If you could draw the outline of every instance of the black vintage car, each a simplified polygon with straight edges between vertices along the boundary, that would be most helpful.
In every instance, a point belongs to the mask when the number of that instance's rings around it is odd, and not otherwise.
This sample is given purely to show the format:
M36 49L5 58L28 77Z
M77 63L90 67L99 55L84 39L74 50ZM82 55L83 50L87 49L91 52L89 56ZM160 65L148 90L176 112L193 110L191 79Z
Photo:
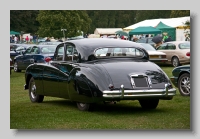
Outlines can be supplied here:
M171 100L176 93L176 89L172 87L170 80L162 69L154 63L149 61L149 56L147 52L140 44L133 42L124 40L101 38L84 38L86 39L70 40L59 44L56 49L53 60L48 64L34 63L27 67L25 74L25 82L24 89L28 89L28 91L31 102L42 102L45 96L65 98L77 103L78 108L83 111L92 110L95 103L104 102L104 103L111 102L117 103L115 102L122 100L138 100L142 108L155 109L158 104L160 99L167 100Z
M170 77L171 82L175 85L174 86L178 88L181 95L184 96L190 96L190 65L186 65L182 66L179 66L175 68L172 71L172 75L174 76Z
M53 59L54 53L57 45L38 45L34 44L29 47L24 51L18 55L14 57L14 61L13 59L14 65L14 71L17 72L21 72L21 70L26 70L26 69L30 64L37 63L41 63L48 64L49 61Z

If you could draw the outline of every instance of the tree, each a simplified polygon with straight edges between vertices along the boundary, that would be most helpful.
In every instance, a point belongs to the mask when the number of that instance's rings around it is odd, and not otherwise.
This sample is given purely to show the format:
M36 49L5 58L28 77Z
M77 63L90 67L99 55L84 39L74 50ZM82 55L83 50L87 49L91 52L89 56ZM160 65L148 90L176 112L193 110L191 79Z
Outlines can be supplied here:
M165 18L169 18L171 13L171 10L138 10L136 16L136 23L137 23L144 20L152 19Z
M36 18L39 12L38 10L11 10L10 13L10 30L13 30L19 32L23 31L25 33L35 33L38 29L39 24L37 20L36 22Z
M182 17L186 16L190 16L190 10L172 10L170 16L170 18Z
M90 26L91 20L87 14L86 11L70 10L40 10L38 16L36 19L40 24L40 26L38 32L39 36L44 37L52 37L58 38L63 37L63 31L62 33L61 29L67 29L66 33L65 31L65 36L70 37L74 37L80 35L81 35L81 31L86 32L87 32Z
M93 33L96 28L123 28L130 25L135 23L135 20L136 10L87 10L87 12L92 21L92 23L89 30L90 33Z
M185 33L184 31L186 38L187 39L185 40L190 41L190 31L186 29L189 29L190 27L190 21L187 20L184 24L183 22L184 26Z

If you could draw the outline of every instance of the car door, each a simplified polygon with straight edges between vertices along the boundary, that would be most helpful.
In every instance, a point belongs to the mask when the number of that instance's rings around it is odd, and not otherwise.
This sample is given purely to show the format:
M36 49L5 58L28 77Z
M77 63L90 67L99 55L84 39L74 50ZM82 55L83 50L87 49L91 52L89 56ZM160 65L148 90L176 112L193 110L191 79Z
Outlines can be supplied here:
M28 58L31 53L32 46L31 48L31 46L27 48L26 51L19 56L17 57L16 61L18 64L18 68L21 69L26 69L26 63L24 63L27 58Z
M168 54L167 55L167 60L168 58L171 63L172 57L176 55L175 52L176 54L176 48L175 44L171 43L167 43L167 50L166 50Z
M64 53L64 45L62 44L60 45L58 45L55 51L54 58L50 63L51 66L45 66L44 70L43 71L43 83L44 93L45 95L58 97L61 96L60 93L60 87L59 85L61 81L59 80L61 80L60 76L65 76L61 78L66 78L66 75L63 73L62 72L59 67L59 63L63 61ZM67 89L66 89L67 84L65 84L66 86L62 89L65 89L65 91L67 91Z
M35 62L34 58L37 53L38 55L39 48L37 46L33 46L30 52L30 53L25 54L23 59L24 67L22 68L26 69L29 65L34 63Z
M165 53L166 55L166 57L169 63L171 60L171 55L169 49L168 51L168 47L167 43L164 43L160 45L157 49L157 51L160 51Z

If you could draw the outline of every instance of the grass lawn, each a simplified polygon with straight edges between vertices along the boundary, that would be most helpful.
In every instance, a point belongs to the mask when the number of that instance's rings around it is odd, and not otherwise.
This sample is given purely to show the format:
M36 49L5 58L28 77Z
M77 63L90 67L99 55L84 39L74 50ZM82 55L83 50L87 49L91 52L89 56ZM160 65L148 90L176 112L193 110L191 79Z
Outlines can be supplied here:
M90 130L97 129L104 129L109 130L114 129L141 130L145 129L152 130L191 130L190 111L190 97L185 97L181 96L177 88L177 95L171 100L160 100L158 107L154 110L143 110L140 105L138 101L121 101L116 104L97 104L95 111L91 112L87 112L79 111L75 103L65 99L49 97L45 97L43 103L33 103L29 100L28 91L23 89L23 85L25 84L24 77L24 71L17 73L12 71L12 73L10 76L10 129L71 129L75 130L84 129ZM162 66L162 69L166 72L169 77L172 76L171 72L173 67Z

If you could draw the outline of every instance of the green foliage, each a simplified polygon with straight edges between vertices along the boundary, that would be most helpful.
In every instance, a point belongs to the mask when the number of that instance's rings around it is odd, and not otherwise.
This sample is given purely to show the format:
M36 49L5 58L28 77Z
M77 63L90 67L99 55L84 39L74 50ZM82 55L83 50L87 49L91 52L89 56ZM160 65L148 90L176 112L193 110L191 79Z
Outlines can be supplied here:
M69 37L73 37L81 34L77 31L82 31L85 33L93 33L96 28L123 28L147 19L168 18L173 18L177 17L190 16L190 10L84 10L28 10L10 10L10 29L18 32L22 31L26 33L33 33L37 32L42 37L51 37L53 36L57 38L59 37L63 37L63 33L61 30L62 28L67 29L65 36Z
M40 23L40 26L38 32L39 36L44 37L50 37L55 36L53 37L58 38L63 37L63 31L62 33L61 29L67 29L67 31L65 33L65 37L72 37L80 35L80 31L86 32L89 28L90 22L91 24L91 19L90 19L85 11L66 10L40 10L38 16L36 20Z
M141 21L150 19L165 18L169 18L170 14L171 14L171 10L138 10L135 19L136 17L136 23L140 22Z
M36 31L38 30L39 24L37 20L36 22L36 18L38 15L39 11L37 10L10 10L10 30L13 30L19 32L23 31L25 33L36 33Z
M123 28L130 25L135 23L135 19L136 11L134 10L87 10L88 16L91 18L92 22L89 31L91 33L93 33L96 28Z
M186 16L190 16L190 10L172 10L170 16L170 18L182 17Z

